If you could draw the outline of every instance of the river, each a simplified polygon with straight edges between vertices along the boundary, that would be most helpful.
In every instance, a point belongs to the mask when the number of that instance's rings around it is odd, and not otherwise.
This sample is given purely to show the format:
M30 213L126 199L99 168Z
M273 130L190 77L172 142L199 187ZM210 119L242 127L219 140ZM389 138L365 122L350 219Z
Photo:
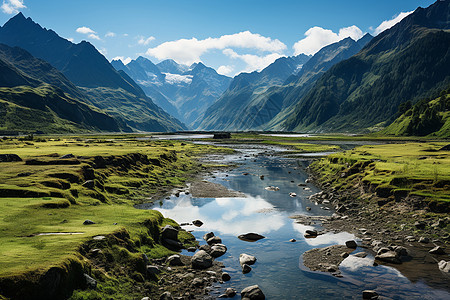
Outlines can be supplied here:
M305 230L320 227L299 224L289 217L293 215L327 216L333 214L333 208L315 205L307 198L320 190L309 182L306 186L300 186L308 177L305 168L309 162L306 158L289 158L282 155L284 149L272 146L254 145L231 145L237 150L236 154L224 156L212 155L207 158L207 162L216 162L222 164L232 163L238 165L232 171L215 171L205 179L245 194L246 198L194 198L189 194L181 193L177 198L174 194L168 199L152 204L144 204L139 207L158 210L165 216L182 223L200 219L205 223L202 227L184 226L183 228L192 232L200 244L204 244L203 235L211 231L221 238L228 250L225 255L217 259L225 264L225 269L231 276L231 280L222 284L217 283L212 291L213 295L219 295L228 287L234 287L238 292L246 286L258 284L268 299L361 299L362 291L368 289L376 290L380 295L393 299L450 299L450 292L442 290L434 289L421 282L411 282L395 268L381 265L373 266L374 257L369 254L365 259L351 256L344 260L340 267L343 278L337 278L327 274L307 271L302 265L301 256L306 250L336 244L345 244L345 241L356 238L348 232L328 233L313 239L307 239L303 237ZM250 273L242 274L238 259L241 252L255 256L257 260ZM241 241L237 236L248 232L261 233L267 238L254 242ZM269 186L279 187L278 191L265 190ZM183 250L184 256L193 254ZM291 192L296 193L297 197L290 197ZM354 253L365 250L358 247Z

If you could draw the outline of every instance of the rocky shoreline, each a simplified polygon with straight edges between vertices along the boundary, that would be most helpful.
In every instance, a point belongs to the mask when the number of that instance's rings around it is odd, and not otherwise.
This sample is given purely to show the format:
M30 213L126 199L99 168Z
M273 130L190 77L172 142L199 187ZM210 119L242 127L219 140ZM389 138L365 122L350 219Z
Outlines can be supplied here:
M182 255L178 254L172 255L166 258L157 259L153 259L147 267L147 273L157 281L158 287L152 291L150 297L145 297L141 300L157 299L164 300L181 300L204 299L231 298L235 297L238 293L235 288L230 287L225 289L220 285L232 278L227 272L223 271L224 264L214 259L226 254L227 248L219 237L210 232L202 236L206 243L197 247L193 247L186 249L190 252L196 252L193 256ZM242 299L266 299L259 286L255 285L244 288L240 293ZM251 271L250 265L256 261L255 257L245 254L241 254L240 261L243 273L247 273ZM183 229L170 226L166 226L162 231L169 231L173 233L175 240L178 231ZM201 220L194 220L192 224L202 225Z
M312 169L308 167L307 169L310 175L309 181L314 183L323 190L310 196L311 205L319 205L326 210L335 209L336 213L329 217L291 216L299 223L306 225L315 225L322 228L316 234L347 232L354 234L359 247L375 256L374 265L381 264L389 265L396 268L412 281L424 280L427 284L441 288L450 289L447 283L450 276L449 249L450 235L444 230L450 223L450 217L446 214L436 214L431 218L427 209L417 209L417 203L420 199L409 197L393 202L388 202L383 198L372 192L361 184L356 185L351 189L337 190L328 183L322 183ZM328 255L327 259L334 260L335 263L343 260L345 246L337 251L324 248L305 253L303 257L305 266L314 271L330 272L334 275L340 275L338 268L339 264L328 264L324 258L324 254Z

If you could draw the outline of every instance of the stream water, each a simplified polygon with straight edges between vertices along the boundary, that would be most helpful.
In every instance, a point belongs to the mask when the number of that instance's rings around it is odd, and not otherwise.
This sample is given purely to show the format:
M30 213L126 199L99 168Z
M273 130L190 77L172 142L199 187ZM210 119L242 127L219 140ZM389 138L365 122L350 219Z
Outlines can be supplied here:
M208 158L208 162L229 163L238 164L235 169L225 172L215 172L205 179L245 194L246 198L194 198L189 194L181 193L179 197L173 195L168 199L152 204L144 204L139 208L159 210L165 216L173 219L180 223L189 222L198 219L204 222L203 227L183 226L187 230L192 230L192 233L201 244L205 243L201 236L211 231L221 238L228 250L225 255L217 259L225 264L225 269L231 276L231 281L216 285L212 291L213 295L219 295L228 287L232 287L239 291L247 286L258 284L268 299L361 299L362 291L368 289L376 290L380 295L393 299L450 299L450 292L443 290L434 289L421 282L411 282L396 269L381 265L373 267L373 256L369 255L365 258L349 257L340 266L343 278L337 278L326 274L308 271L302 265L301 256L306 250L336 244L345 244L346 240L354 239L353 235L345 232L324 234L312 239L305 239L303 235L305 231L314 227L299 224L289 217L297 214L320 216L331 215L333 210L314 205L307 197L320 190L313 185L298 186L299 183L304 183L308 176L304 170L308 163L305 159L284 157L280 154L284 149L271 146L232 146L239 152L229 156L213 155ZM241 252L255 256L257 260L250 273L242 274L238 259ZM266 238L255 242L241 241L237 236L248 232L262 233ZM269 191L264 188L270 186L279 187L279 191ZM289 192L297 193L297 197L290 197ZM182 254L193 255L185 250ZM260 175L264 175L264 180L260 179ZM354 253L364 250L359 248ZM297 242L289 242L293 238Z

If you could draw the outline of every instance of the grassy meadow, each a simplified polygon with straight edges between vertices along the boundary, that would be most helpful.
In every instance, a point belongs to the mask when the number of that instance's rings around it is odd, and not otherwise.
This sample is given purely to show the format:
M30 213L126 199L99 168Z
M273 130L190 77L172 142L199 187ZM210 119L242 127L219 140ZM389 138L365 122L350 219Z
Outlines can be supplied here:
M140 257L145 252L151 259L174 253L159 244L159 228L167 224L175 224L172 220L166 219L157 211L134 209L135 204L159 199L165 193L174 188L183 188L186 179L203 168L194 158L209 152L228 151L221 148L174 141L139 141L133 138L108 136L102 138L94 136L78 137L6 139L0 140L0 154L17 154L23 161L0 163L0 283L12 277L17 282L38 280L39 276L54 266L67 266L69 261L74 261L81 266L90 268L82 254L84 245L92 243L94 236L110 236L119 233L121 243L115 242L103 245L106 257ZM104 280L104 286L115 282L116 287L110 291L118 294L119 281ZM187 233L180 233L181 241L188 242L192 236ZM82 225L86 219L92 220L96 224ZM68 158L60 158L67 154L73 154ZM103 270L102 275L111 274ZM130 291L124 291L125 296Z
M450 151L439 150L448 143L441 142L415 143L409 142L378 145L369 145L358 147L349 151L333 154L315 162L312 167L320 176L321 181L330 183L337 188L350 188L357 183L362 183L375 189L380 196L387 197L404 197L408 195L414 195L422 197L427 201L434 201L438 203L450 202Z

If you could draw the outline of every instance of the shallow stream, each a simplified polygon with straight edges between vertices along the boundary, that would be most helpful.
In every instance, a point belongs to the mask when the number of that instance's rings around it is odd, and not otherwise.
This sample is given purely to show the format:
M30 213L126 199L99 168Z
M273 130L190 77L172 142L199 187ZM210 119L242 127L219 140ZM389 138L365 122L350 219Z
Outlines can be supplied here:
M283 149L271 146L232 145L239 152L230 156L213 155L207 158L208 162L231 163L239 165L234 170L223 172L215 172L205 180L224 185L231 189L244 193L248 197L242 198L194 198L189 194L181 193L177 198L174 194L168 199L152 204L144 204L139 207L160 210L164 216L175 220L179 223L189 222L198 219L205 223L202 227L186 226L182 227L192 233L200 243L204 245L203 234L213 231L229 249L225 255L217 259L225 264L225 269L231 276L231 281L221 284L217 283L212 291L212 295L219 295L228 287L234 287L238 292L246 286L258 284L268 299L361 299L362 291L368 289L376 290L380 295L393 299L450 299L450 295L448 291L434 289L421 282L412 283L395 268L381 265L373 267L373 256L369 255L365 258L350 256L340 266L343 278L337 278L330 275L306 270L301 261L301 256L306 250L336 244L345 244L346 240L354 239L353 235L345 232L324 234L312 239L305 239L303 235L305 231L314 227L299 224L289 217L295 215L327 216L333 213L332 207L328 210L316 205L308 200L309 196L319 191L314 185L298 186L309 177L304 169L308 164L307 160L300 158L287 158L282 156ZM257 260L250 273L243 275L238 261L240 253L245 253L255 256ZM241 241L237 235L253 232L263 235L267 238L254 242ZM278 187L279 191L269 191L264 188L270 186ZM297 193L297 197L290 197L291 192ZM365 250L358 247L355 253ZM182 254L193 255L185 250ZM289 242L293 238L297 242ZM259 178L264 174L264 179Z

